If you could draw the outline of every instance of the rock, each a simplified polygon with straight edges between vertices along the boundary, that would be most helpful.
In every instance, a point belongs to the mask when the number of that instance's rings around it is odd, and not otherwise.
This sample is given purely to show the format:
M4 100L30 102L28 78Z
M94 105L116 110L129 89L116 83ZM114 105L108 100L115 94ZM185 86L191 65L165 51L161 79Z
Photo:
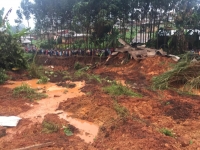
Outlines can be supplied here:
M166 142L165 147L170 148L169 143L168 145Z
M190 142L189 144L190 139L188 137L184 136L183 137L179 137L178 140L183 147L189 146Z
M54 95L54 97L60 97L60 95Z
M0 138L6 135L6 128L1 126L0 127Z

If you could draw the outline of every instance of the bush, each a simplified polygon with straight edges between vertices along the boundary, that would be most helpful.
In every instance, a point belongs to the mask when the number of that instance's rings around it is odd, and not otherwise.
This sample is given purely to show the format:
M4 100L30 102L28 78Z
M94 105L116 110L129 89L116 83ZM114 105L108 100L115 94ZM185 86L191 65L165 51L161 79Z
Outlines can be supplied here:
M24 57L24 51L19 42L11 35L7 34L3 32L0 32L0 61L0 66L5 69L20 68L26 68L27 66L27 62Z
M41 78L42 76L42 69L39 67L33 62L33 64L32 62L28 68L29 75L33 78Z
M41 76L37 83L38 84L44 84L48 82L49 80L49 78L45 76Z
M0 84L4 83L8 78L8 76L6 74L4 69L0 68Z
M78 62L77 61L74 65L74 69L77 70L81 69L82 68L84 67Z

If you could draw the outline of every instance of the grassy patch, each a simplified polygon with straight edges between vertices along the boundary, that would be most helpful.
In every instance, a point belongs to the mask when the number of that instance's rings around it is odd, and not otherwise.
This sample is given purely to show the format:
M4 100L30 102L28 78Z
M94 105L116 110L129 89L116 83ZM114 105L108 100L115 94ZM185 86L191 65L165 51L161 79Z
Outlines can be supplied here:
M46 133L50 133L57 132L59 129L58 125L55 124L51 122L43 121L42 126L43 130L42 128L42 132Z
M73 134L73 133L72 129L68 126L63 126L64 131L65 135L70 136L74 135Z
M122 95L124 95L136 97L140 97L143 95L134 92L130 89L128 87L121 85L123 84L112 83L111 85L103 88L103 90L111 95L117 96Z
M127 109L125 107L120 105L120 104L116 102L115 101L113 106L118 115L122 117L125 117L129 114Z
M102 82L102 81L99 75L91 74L93 75L88 75L89 80L94 80L101 84Z
M41 76L37 83L38 84L46 84L49 80L49 78L45 76Z
M6 74L5 70L1 68L0 69L0 84L4 83L8 78L8 76Z
M167 136L174 137L174 133L170 130L166 128L162 128L161 127L160 132Z
M22 85L13 89L13 96L16 97L25 97L31 100L31 101L34 100L45 98L48 96L46 95L45 94L36 92L36 90L31 88L30 86L24 83L22 83Z

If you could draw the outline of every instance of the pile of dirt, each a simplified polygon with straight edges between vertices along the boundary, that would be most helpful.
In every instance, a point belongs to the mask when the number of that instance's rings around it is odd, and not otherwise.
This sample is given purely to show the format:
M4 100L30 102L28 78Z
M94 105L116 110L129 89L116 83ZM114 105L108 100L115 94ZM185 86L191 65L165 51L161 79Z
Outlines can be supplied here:
M140 120L134 120L130 118L131 119L123 120L119 120L113 124L109 125L105 124L101 128L101 130L97 139L93 144L94 147L98 149L107 149L108 147L111 149L121 149L128 150L132 149L134 150L143 149L147 150L148 149L161 150L159 149L167 150L172 149L176 149L180 146L176 143L176 139L169 137L166 136L160 133L153 128L149 126L148 127L145 123L141 123Z
M132 84L136 83L137 85L137 87L141 87L148 86L150 83L153 76L156 76L170 69L171 65L175 63L172 59L167 57L156 56L154 57L150 57L140 61L131 60L127 63L122 65L116 66L114 65L116 64L111 64L107 66L103 66L96 69L93 72L102 76L107 76L115 79L116 80L125 80L127 83Z
M63 102L61 102L58 109L73 113L73 117L85 120L96 123L100 125L106 121L117 118L117 114L115 110L113 108L113 102L114 102L113 98L103 92L101 88L97 86L91 84L89 85L88 85L81 89L87 94L80 97L73 98L69 98L67 101Z

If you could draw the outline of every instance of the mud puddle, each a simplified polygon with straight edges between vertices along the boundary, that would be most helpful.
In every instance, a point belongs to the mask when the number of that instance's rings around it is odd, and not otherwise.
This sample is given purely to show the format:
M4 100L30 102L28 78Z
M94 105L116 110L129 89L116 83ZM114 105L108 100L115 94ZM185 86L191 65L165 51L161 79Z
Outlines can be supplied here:
M61 111L57 110L58 106L59 106L60 102L66 101L69 98L71 98L83 95L85 93L83 93L78 89L81 89L85 84L85 82L72 82L77 85L75 87L70 89L58 86L57 85L53 83L41 84L37 84L38 80L34 79L36 80L31 80L23 82L24 83L29 85L30 87L35 89L39 89L40 92L45 92L48 96L47 98L40 100L36 101L37 103L28 104L30 103L26 103L33 108L25 112L24 112L18 115L20 117L23 119L28 119L32 121L32 123L42 123L43 120L45 115L50 114L57 114L60 118L64 119L70 123L72 125L79 129L80 133L76 135L78 136L86 142L88 143L93 142L94 138L97 136L98 130L98 126L92 123L82 120L76 119L71 117L70 118L68 113ZM20 133L26 128L22 127L16 131L15 128L11 128L7 130L8 135L12 136L13 134ZM11 81L4 87L13 88L14 88L21 85L22 83L22 82L15 81L17 82ZM29 128L31 125L30 123Z

